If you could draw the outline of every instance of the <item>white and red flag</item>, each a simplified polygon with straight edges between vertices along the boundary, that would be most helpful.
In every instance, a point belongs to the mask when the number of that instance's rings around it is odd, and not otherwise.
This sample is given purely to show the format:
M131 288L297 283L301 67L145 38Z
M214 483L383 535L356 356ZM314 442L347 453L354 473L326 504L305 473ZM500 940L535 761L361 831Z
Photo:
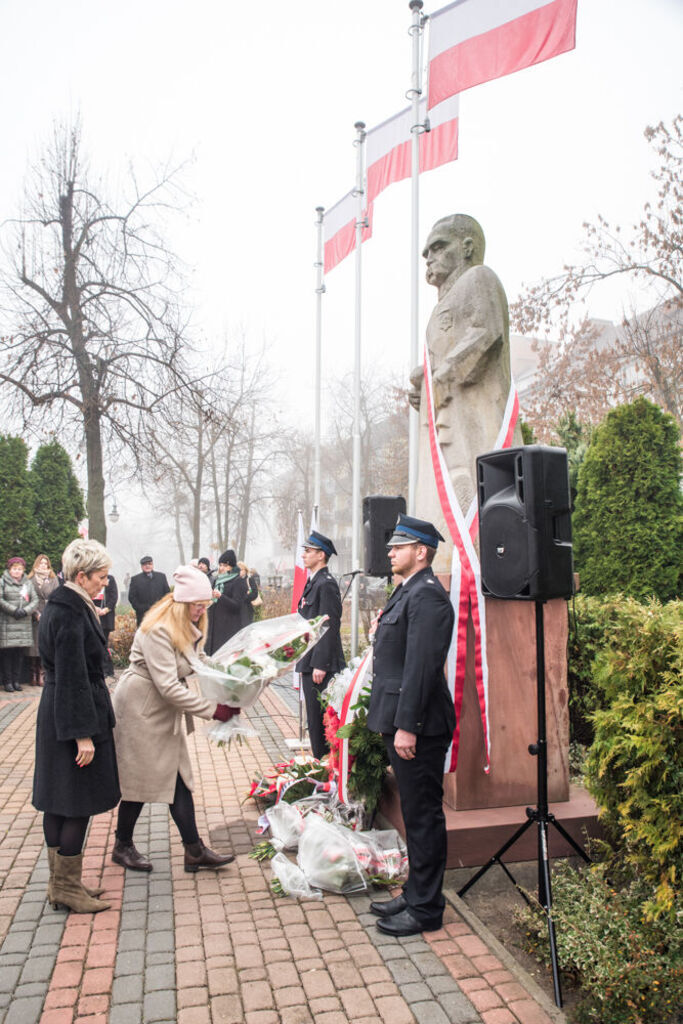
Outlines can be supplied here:
M413 125L413 108L409 107L368 132L366 137L367 189L368 202L372 202L389 184L411 177L411 129ZM421 131L419 139L420 158L419 165L420 173L430 170L456 159L458 154L458 97L450 97L429 113L429 131ZM427 98L420 101L419 123L424 124L427 118Z
M449 97L478 85L545 61L575 48L577 0L461 0L457 0L430 16L429 63L429 109L433 108Z
M352 190L324 213L323 220L324 254L324 272L328 273L356 248L357 195ZM367 222L362 231L362 242L372 237L372 203L363 213L363 219Z
M304 589L308 575L303 560L303 550L305 539L302 513L299 511L298 516L297 539L295 553L294 573L292 595L291 612L294 613L298 611L298 605Z

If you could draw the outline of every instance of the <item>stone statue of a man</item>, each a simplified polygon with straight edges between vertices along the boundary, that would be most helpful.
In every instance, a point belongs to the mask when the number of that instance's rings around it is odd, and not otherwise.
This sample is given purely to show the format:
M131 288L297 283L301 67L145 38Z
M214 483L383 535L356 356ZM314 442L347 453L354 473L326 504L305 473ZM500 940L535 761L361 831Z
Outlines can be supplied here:
M483 264L485 241L482 229L474 218L460 213L438 220L430 232L423 253L427 263L426 280L438 288L438 302L431 315L426 334L432 369L437 434L461 509L465 515L476 494L476 456L494 448L503 419L510 387L509 315L505 292L497 276ZM429 440L429 433L422 366L411 373L411 404L420 411L420 444L416 507L418 515L433 522L442 533L447 530L436 490ZM448 571L450 556L445 549L436 571ZM522 443L519 424L512 439L515 446Z

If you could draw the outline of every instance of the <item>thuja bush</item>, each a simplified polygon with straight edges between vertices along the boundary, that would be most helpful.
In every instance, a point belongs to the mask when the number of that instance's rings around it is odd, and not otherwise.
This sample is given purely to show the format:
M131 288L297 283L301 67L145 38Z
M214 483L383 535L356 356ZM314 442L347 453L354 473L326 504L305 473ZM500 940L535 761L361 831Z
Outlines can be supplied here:
M603 702L602 694L596 687L593 680L596 658L610 641L613 634L613 628L624 602L623 598L602 599L578 594L569 608L569 627L567 663L570 723L570 740L588 747L593 742L593 726L592 715Z
M575 1019L582 1024L662 1024L676 1020L683 1001L683 955L681 931L671 919L644 920L642 908L651 896L652 889L642 880L634 880L619 889L610 884L607 866L601 865L578 872L566 862L559 862L553 873L553 913L557 928L557 952L559 965L565 973L573 976L581 988L582 998L575 1010ZM515 915L525 930L529 951L549 963L546 919L540 907L516 909Z
M675 916L683 862L683 602L640 604L632 599L623 603L609 643L596 657L593 676L601 705L592 715L595 736L586 761L586 785L600 806L600 816L627 868L654 889L643 909L647 917Z
M683 544L683 495L680 488L681 470L680 431L673 417L641 396L633 403L615 408L597 428L579 470L574 521L574 553L583 591L590 594L624 593L643 600L653 596L665 601L679 597L681 584L681 548Z
M137 627L135 612L131 612L122 615L118 613L115 618L115 630L110 633L109 640L113 663L117 668L128 668L130 652Z

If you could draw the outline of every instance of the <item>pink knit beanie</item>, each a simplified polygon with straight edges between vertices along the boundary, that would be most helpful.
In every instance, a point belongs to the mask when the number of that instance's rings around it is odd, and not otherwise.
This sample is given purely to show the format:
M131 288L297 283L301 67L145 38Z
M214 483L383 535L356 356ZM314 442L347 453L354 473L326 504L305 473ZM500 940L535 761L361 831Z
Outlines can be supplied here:
M184 565L177 568L173 574L174 583L173 598L175 602L184 603L190 603L206 601L210 601L213 595L211 584L206 574L192 565Z

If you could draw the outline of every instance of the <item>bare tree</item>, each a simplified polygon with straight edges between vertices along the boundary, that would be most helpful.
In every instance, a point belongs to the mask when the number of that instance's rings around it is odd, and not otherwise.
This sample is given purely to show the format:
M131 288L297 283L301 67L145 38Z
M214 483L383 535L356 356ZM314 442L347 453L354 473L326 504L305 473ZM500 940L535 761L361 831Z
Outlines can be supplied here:
M669 127L662 123L646 129L645 136L654 146L662 164L652 175L658 186L656 202L646 202L640 220L628 234L599 216L597 224L585 224L584 260L565 268L561 274L529 287L511 307L511 322L519 333L544 337L538 344L539 370L526 415L540 437L547 433L562 413L574 409L584 422L597 422L612 404L628 400L635 394L646 393L681 422L683 283L683 180L680 173L683 160L683 117L678 115ZM635 281L652 306L647 313L631 311L608 339L597 322L576 311L598 283L620 276ZM546 341L549 336L559 339L553 343Z
M55 431L80 434L86 453L89 526L91 537L106 541L104 505L105 450L123 444L135 454L141 418L155 409L161 397L184 385L181 354L183 326L174 296L178 293L176 265L155 224L183 202L177 170L167 170L148 187L142 187L131 169L126 186L129 194L113 202L106 198L103 181L93 182L83 157L80 124L72 128L57 126L26 187L24 215L4 225L4 240L12 268L4 277L3 315L7 326L0 351L0 385L9 393L12 411L31 423L48 420Z

